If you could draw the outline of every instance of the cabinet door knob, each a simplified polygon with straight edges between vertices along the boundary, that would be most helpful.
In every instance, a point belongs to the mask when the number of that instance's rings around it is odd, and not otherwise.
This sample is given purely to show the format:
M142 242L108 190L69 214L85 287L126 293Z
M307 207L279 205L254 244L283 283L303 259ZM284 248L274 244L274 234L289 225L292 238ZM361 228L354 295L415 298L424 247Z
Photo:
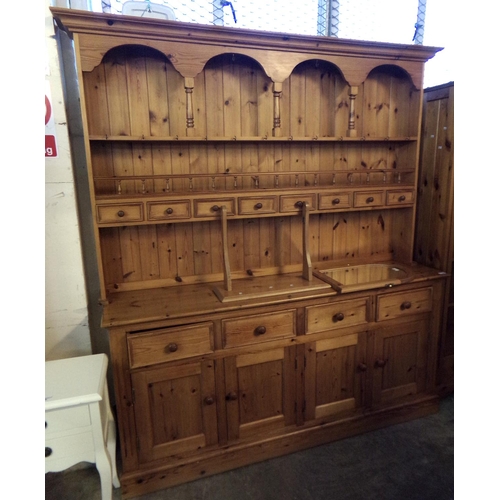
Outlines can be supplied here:
M169 208L165 210L166 214L170 214L169 215L173 213L173 209L171 208Z
M263 207L262 202L261 204L260 202L256 204L254 208L258 210L262 208Z
M119 217L123 217L125 216L125 212L122 210L121 210L117 212L117 216Z
M205 405L212 405L214 402L214 398L210 396L207 396L204 400Z
M406 301L401 304L401 308L402 310L406 310L411 308L411 303L410 301Z
M254 331L256 335L262 335L266 333L266 327L264 326L258 326Z
M342 321L344 320L344 314L340 312L338 313L336 313L332 318L333 322Z
M371 203L375 200L374 199L373 197L369 197L366 199L366 203Z
M367 370L367 365L364 363L359 363L357 368L358 368L359 371L364 372Z
M171 343L166 347L166 351L172 353L177 351L178 349L178 345L175 343Z
M336 198L332 200L332 204L335 205L340 203L340 199L338 198Z
M237 400L238 396L237 396L236 392L232 391L226 395L226 400L230 401L234 401Z
M401 195L398 199L398 201L402 202L405 201L406 198L405 195Z
M52 449L49 447L45 447L45 457L49 457L52 453Z
M375 362L375 366L379 368L384 368L387 363L388 360L381 359L377 359Z

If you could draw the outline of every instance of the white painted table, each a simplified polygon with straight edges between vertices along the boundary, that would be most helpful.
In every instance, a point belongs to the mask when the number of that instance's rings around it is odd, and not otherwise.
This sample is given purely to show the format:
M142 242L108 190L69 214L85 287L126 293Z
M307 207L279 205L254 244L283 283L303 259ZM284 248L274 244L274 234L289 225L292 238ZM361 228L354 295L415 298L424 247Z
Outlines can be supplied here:
M105 354L92 355L45 362L45 472L58 472L81 462L95 463L100 476L102 500L112 500L112 486L120 487L116 466L116 432L114 418L110 407L106 377L108 359Z

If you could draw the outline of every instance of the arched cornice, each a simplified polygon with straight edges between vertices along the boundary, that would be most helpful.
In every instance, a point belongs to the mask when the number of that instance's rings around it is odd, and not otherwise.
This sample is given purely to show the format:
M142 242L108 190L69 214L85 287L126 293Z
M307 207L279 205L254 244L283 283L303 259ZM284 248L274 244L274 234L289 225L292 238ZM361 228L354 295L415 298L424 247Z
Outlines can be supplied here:
M208 60L220 54L236 53L248 56L257 61L269 77L275 82L282 82L288 77L295 66L308 59L316 58L330 62L339 68L350 86L360 86L370 72L377 66L393 64L405 70L418 90L422 87L423 64L441 49L433 47L349 40L328 37L296 35L231 28L110 14L101 14L57 8L50 8L59 26L73 36L80 52L80 66L82 71L90 71L101 62L105 53L115 46L139 43L162 52L170 61L180 74L186 78L193 78L202 71Z

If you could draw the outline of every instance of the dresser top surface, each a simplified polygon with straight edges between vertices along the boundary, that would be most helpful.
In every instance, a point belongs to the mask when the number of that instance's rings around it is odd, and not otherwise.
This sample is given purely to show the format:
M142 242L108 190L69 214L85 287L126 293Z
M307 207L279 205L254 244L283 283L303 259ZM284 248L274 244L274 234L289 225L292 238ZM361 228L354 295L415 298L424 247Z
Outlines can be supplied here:
M45 362L45 410L51 410L95 402L102 401L108 361L106 354L91 355L50 361Z

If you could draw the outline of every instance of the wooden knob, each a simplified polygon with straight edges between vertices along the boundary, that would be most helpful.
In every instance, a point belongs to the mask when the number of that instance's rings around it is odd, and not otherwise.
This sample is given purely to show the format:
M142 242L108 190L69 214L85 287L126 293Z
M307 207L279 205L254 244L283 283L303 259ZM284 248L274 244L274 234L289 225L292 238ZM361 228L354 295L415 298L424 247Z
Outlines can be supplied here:
M406 310L411 308L411 302L407 301L406 301L401 304L401 308L402 310Z
M175 343L171 343L166 347L166 351L172 353L177 351L178 349L178 345Z
M340 199L338 198L336 198L332 200L332 204L335 205L340 203Z
M334 315L332 319L334 321L332 322L343 321L344 319L344 314L340 312Z
M123 217L125 216L125 212L121 210L117 212L118 217Z
M379 368L383 368L387 363L387 360L379 359L378 358L375 362L375 366Z
M371 203L375 200L374 199L373 197L369 197L366 199L366 203Z
M214 398L210 396L207 396L204 400L205 405L212 405L214 402Z
M173 209L172 208L169 208L165 211L167 215L168 213L169 215L173 213Z
M236 392L232 391L226 395L226 400L230 401L234 401L237 400L238 396L237 396Z
M218 212L220 209L220 207L216 205L215 205L211 207L211 210L214 212Z
M302 201L297 201L294 206L297 208L302 208L304 204L304 202Z
M254 331L256 335L262 335L266 333L266 327L264 326L258 326Z
M261 204L260 202L256 204L254 208L258 210L262 208L263 207L262 202Z
M52 453L52 449L49 447L45 447L45 457L49 457Z
M359 363L358 366L358 370L363 372L367 370L367 365L364 363Z
M405 195L401 195L398 199L398 201L402 202L405 201L406 198Z

